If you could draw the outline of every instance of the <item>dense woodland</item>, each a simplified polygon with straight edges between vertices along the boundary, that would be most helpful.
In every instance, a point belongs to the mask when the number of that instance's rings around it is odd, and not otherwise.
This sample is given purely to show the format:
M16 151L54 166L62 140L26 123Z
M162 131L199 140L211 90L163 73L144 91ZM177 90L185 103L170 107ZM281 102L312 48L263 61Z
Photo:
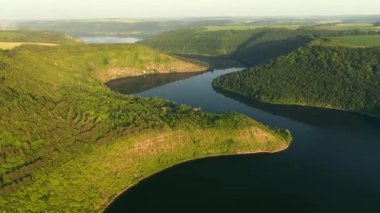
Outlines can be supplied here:
M236 73L220 77L213 82L213 86L225 90L240 94L262 102L282 104L288 104L307 105L341 109L360 112L378 116L380 116L380 48L352 48L336 46L329 44L324 44L328 41L321 41L299 49L285 56L282 56L267 64Z
M267 28L263 27L254 29L250 28L241 28L234 29L231 27L220 27L215 30L211 28L182 30L164 33L156 37L144 40L140 43L165 52L184 55L193 55L220 57L228 57L239 61L244 64L251 66L265 63L281 55L287 54L307 44L314 39L322 38L335 37L365 35L380 35L380 30L370 28L358 29L348 29L342 30L334 26L324 25L318 30L319 26L315 27L303 27L296 29L288 29L284 27L272 28Z
M118 94L107 88L103 83L109 80L132 75L176 72L177 68L200 70L208 69L205 65L155 51L145 46L156 48L164 52L186 55L196 55L236 59L249 66L258 65L247 70L220 77L213 82L214 87L268 103L306 105L342 109L380 116L380 49L375 47L355 48L349 46L371 38L363 47L378 43L379 30L372 29L337 29L333 24L293 29L280 28L220 27L172 31L144 41L139 45L82 45L74 38L57 33L30 31L11 31L0 33L0 41L39 42L51 42L63 45L56 47L47 47L28 45L0 52L0 207L14 208L21 212L26 211L61 210L64 206L69 211L101 210L114 195L156 171L185 160L223 153L234 153L246 151L274 151L285 148L291 140L289 132L274 130L236 113L216 114L201 112L190 107L159 99L141 98ZM143 141L158 132L157 141L165 141L143 149L149 156L131 148L136 137ZM268 143L256 143L255 132L265 136ZM164 133L177 135L167 140L161 140ZM120 154L117 150L136 151L130 155ZM120 169L126 162L133 167ZM99 162L100 155L110 161ZM144 24L138 27L150 27L149 23ZM114 179L109 171L116 176L122 178ZM346 46L348 39L353 43ZM120 158L119 164L113 161Z
M250 136L239 139L241 132L254 127L260 129L273 138L267 149L274 151L290 141L290 133L272 130L243 116L234 113L216 114L201 112L190 107L159 99L133 97L112 92L102 82L124 75L152 72L172 72L189 67L204 70L205 66L181 60L139 45L96 45L74 44L54 47L47 47L35 45L27 45L11 50L0 50L0 211L16 209L21 212L61 211L82 212L100 210L118 193L146 176L179 162L213 154L232 153L247 149L266 149L249 140ZM113 75L106 74L116 66L118 73ZM147 143L151 140L160 142L154 143ZM148 150L140 151L147 146Z

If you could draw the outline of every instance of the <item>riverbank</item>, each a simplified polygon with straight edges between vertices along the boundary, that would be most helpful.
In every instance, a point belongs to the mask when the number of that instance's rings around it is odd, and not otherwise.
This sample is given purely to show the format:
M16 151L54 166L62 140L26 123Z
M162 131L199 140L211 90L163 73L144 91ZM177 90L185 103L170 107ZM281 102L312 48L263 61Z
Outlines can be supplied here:
M137 181L136 180L134 184L129 185L124 191L122 191L116 195L111 199L109 201L105 207L101 212L107 212L109 207L111 207L113 203L119 199L122 199L122 195L128 192L128 190L135 186L139 184L140 181L147 179L152 176L156 174L172 168L181 164L187 163L191 163L192 161L211 158L227 156L245 155L258 154L273 154L284 151L285 150L290 146L290 141L286 141L286 143L280 144L278 144L278 148L276 149L270 149L266 150L264 149L253 151L240 151L233 153L221 153L212 155L202 156L195 158L188 159L181 161L179 161L173 164L163 168L159 171L151 173Z
M170 168L179 164L199 159L222 156L239 155L266 153L276 153L287 149L290 144L291 137L285 138L277 137L270 129L260 129L263 127L253 127L238 131L233 131L226 134L225 130L214 130L186 132L181 131L177 132L169 133L170 136L162 136L166 133L161 132L156 135L144 140L137 139L135 143L138 144L136 148L128 149L131 154L129 157L135 161L140 163L139 156L144 159L145 164L152 165L151 169L146 169L146 171L140 171L142 176L130 178L126 175L118 174L118 177L125 180L118 180L127 182L124 189L119 193L109 196L108 203L102 202L98 204L96 209L103 211L129 189L137 184L142 180L148 178L156 173ZM137 152L142 149L150 150L149 156L141 157L141 153L132 153ZM165 143L165 148L160 147L157 142ZM248 139L247 132L252 135L248 136L256 139ZM153 139L157 139L155 144L151 143ZM139 172L130 172L129 174L139 174ZM133 157L136 154L137 158ZM119 149L120 152L123 148ZM128 167L128 165L123 166Z
M270 129L242 115L235 113L208 113L183 105L157 98L145 98L119 94L110 90L100 80L98 73L106 73L109 69L127 68L141 72L145 70L155 70L162 72L173 70L183 71L190 66L203 67L198 64L193 64L139 45L94 45L77 44L52 47L31 45L18 47L10 51L0 51L0 124L0 159L2 163L0 169L0 211L41 212L87 212L100 211L119 193L143 178L180 162L207 156L264 150L278 150L291 134ZM106 78L116 76L106 74Z
M353 113L374 118L379 118L378 114L374 114L364 111L354 111L341 108L333 107L330 105L317 104L299 103L289 103L285 101L277 101L279 102L271 101L260 101L233 89L221 87L217 85L213 84L213 89L219 93L236 100L241 101L247 103L253 103L256 105L268 105L279 106L300 107L312 109L320 109L333 110L337 111Z
M380 189L377 185L380 173L377 164L379 157L377 151L379 147L380 125L379 120L353 113L316 108L284 106L249 102L220 94L211 87L212 80L220 76L238 71L240 69L229 69L225 70L217 70L138 93L141 97L158 97L200 108L208 112L215 112L235 111L246 115L270 126L290 129L294 139L291 145L286 151L275 154L259 154L213 158L189 162L176 166L145 179L122 195L109 208L109 212L179 212L250 212L253 205L258 212L308 212L310 208L333 213L343 209L347 212L374 211L379 207L376 202L380 196L356 196L376 193ZM356 202L347 203L348 199Z

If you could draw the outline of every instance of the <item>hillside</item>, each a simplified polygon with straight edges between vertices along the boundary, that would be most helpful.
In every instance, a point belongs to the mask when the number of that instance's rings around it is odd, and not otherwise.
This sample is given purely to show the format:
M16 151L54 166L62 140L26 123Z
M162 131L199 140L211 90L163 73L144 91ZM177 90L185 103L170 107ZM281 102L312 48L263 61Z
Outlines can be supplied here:
M19 31L0 31L0 41L3 42L20 42L39 43L43 43L64 44L74 44L80 42L78 43L82 42L77 38L60 33L56 32L43 31L23 30Z
M72 35L83 35L90 36L109 35L128 36L142 38L152 37L153 36L167 31L192 28L198 28L213 25L218 25L239 24L240 22L232 20L207 18L203 19L194 19L190 18L186 19L145 19L147 20L139 19L116 19L99 19L77 20L65 20L61 21L57 20L45 21L30 21L18 23L17 27L21 29L25 29L44 30L62 32Z
M235 26L224 26L166 32L158 36L141 41L141 44L172 54L178 54L208 61L210 64L214 64L215 58L220 58L223 62L227 59L234 59L248 66L263 64L282 55L286 55L300 47L307 45L311 41L318 38L340 37L344 38L351 35L367 37L375 37L380 33L378 29L373 27L358 25L316 25L312 26L300 26L296 28L292 26L263 27Z
M380 60L379 56L380 52L380 48L351 48L335 45L335 43L324 40L320 40L277 59L267 64L249 69L244 71L227 75L214 80L213 86L220 89L238 94L259 101L268 103L298 105L304 105L320 107L333 108L358 112L376 116L380 116L380 72Z
M122 95L111 91L101 83L115 78L153 72L170 72L186 70L198 71L205 70L204 66L186 62L138 45L89 45L77 44L51 47L28 45L0 52L0 211L39 212L83 212L103 210L115 196L149 175L183 161L209 156L228 154L281 151L288 146L291 138L289 133L271 129L242 115L232 113L216 114L200 112L189 107L160 99L142 98Z
M194 29L189 29L187 30L183 30L167 32L155 37L142 41L141 43L159 50L170 53L191 55L214 56L228 55L238 50L240 44L241 44L252 36L254 30L222 30Z
M333 42L334 40L336 44L349 47L379 47L380 45L380 35L363 35L361 36L350 36L336 37L332 38Z
M0 49L6 50L15 48L20 46L27 45L53 46L56 46L64 44L77 44L82 42L80 39L66 35L61 33L56 32L38 31L24 30L22 31L0 31Z

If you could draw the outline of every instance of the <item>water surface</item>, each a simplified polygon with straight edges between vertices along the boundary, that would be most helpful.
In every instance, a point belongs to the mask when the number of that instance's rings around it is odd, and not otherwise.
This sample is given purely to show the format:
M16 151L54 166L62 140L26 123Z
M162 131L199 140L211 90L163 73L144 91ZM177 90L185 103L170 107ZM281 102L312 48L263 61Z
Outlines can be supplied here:
M204 111L214 112L237 111L269 125L292 130L294 141L289 149L281 153L273 154L259 154L211 158L193 161L179 165L159 173L145 180L122 195L109 207L108 212L333 212L354 212L362 213L371 212L375 213L380 212L380 119L373 118L353 113L303 107L281 106L253 103L240 98L218 93L211 86L212 79L224 74L236 71L239 69L227 69L207 73L154 88L135 94L141 96L163 98L197 107L201 106Z
M109 36L83 36L79 37L86 43L91 44L99 44L103 43L107 44L118 43L135 43L142 40L142 39L131 37L110 36Z

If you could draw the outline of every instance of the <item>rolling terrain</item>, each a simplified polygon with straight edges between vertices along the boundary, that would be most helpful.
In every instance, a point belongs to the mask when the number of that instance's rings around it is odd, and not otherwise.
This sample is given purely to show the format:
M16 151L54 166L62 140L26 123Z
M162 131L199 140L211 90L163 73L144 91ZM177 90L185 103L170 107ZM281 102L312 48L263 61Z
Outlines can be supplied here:
M301 26L289 26L283 25L267 27L231 26L224 26L182 30L167 32L140 42L141 44L172 54L178 54L182 56L201 59L213 64L213 59L218 58L224 61L230 59L235 60L249 67L256 65L263 64L282 55L290 53L316 39L323 38L333 38L337 37L337 40L351 36L362 36L374 40L380 33L380 29L367 25L348 25L329 24L325 25Z
M380 49L375 47L359 48L347 47L347 43L343 45L335 40L322 39L313 41L308 45L297 50L287 55L280 57L269 63L240 72L220 77L213 82L213 87L241 95L262 102L277 104L302 105L339 109L358 112L375 116L380 116L380 97L378 92L380 88ZM360 35L354 41L358 44L365 46L369 42ZM362 38L362 43L357 41Z
M232 113L216 114L203 112L187 106L155 98L142 98L114 93L103 84L109 80L134 75L188 71L199 72L207 70L207 66L182 60L139 45L88 45L77 43L67 44L58 41L61 45L54 47L34 45L26 45L10 50L0 50L0 211L39 212L58 212L62 211L75 212L102 211L118 194L132 186L145 177L181 162L203 157L220 155L262 152L276 152L287 148L291 140L290 132L269 128L240 114Z

